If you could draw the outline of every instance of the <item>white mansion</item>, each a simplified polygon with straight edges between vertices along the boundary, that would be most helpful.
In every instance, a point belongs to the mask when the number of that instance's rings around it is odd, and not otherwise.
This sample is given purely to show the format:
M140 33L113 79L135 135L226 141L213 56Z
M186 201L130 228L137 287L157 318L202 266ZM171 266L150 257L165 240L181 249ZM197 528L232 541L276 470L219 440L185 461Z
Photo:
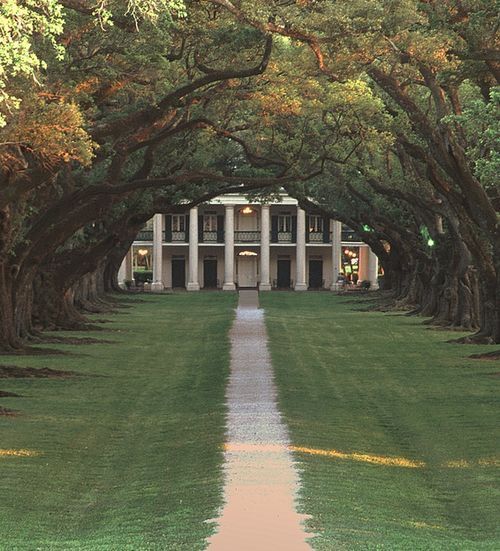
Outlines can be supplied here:
M360 241L353 232L338 222L314 213L306 213L292 197L283 194L279 202L268 204L250 204L244 195L229 194L190 210L188 214L157 214L138 235L122 264L119 275L120 284L132 280L137 271L152 268L152 291L161 291L167 288L185 288L189 291L197 291L201 288L221 288L226 291L241 288L257 288L262 291L277 288L301 291L309 289L338 289L339 276L352 283L369 281L371 290L377 288L378 260L367 245Z

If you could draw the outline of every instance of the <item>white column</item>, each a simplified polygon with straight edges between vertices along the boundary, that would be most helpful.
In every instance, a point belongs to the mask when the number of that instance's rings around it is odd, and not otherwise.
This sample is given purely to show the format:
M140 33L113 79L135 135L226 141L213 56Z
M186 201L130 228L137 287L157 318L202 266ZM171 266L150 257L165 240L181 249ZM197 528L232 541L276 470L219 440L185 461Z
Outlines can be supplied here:
M333 291L339 290L341 286L337 281L339 276L341 272L341 255L342 251L341 238L341 234L342 226L341 222L334 220L332 225L333 229L332 236L332 283L330 289Z
M361 245L359 248L358 272L359 282L366 281L369 279L369 254L370 248L366 245Z
M126 261L127 257L126 255L123 259L119 269L117 279L118 277L118 283L120 287L124 288L125 286L124 282L127 278L126 277Z
M198 262L199 264L198 245L198 210L196 206L190 210L189 215L189 272L187 288L188 291L199 291L200 289L198 274L199 269Z
M163 225L163 214L155 214L153 220L153 282L150 289L154 292L162 292L164 289L162 278L162 264L163 260L162 255L162 249L163 245L162 241Z
M133 279L133 249L134 248L130 247L129 251L128 251L124 261L125 261L125 280L132 281Z
M368 279L370 282L370 290L376 290L379 288L378 281L378 258L373 251L369 248L368 265Z
M305 233L306 229L305 224L305 211L298 207L297 212L296 260L296 272L295 291L305 291L308 287L306 281L306 238Z
M261 239L260 272L260 280L259 291L271 291L270 276L270 205L262 205L261 210Z
M234 281L234 205L226 205L225 212L225 247L224 270L224 276L223 291L234 291L236 288Z

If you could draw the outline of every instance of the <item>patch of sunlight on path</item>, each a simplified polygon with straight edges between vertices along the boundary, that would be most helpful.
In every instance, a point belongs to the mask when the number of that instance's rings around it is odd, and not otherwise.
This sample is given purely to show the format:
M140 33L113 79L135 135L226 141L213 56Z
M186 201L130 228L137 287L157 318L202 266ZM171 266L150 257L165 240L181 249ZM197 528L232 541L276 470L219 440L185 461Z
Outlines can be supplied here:
M295 501L299 480L293 461L287 430L279 413L269 351L263 311L258 308L258 296L256 291L241 291L236 318L231 331L231 372L226 397L228 410L227 423L227 442L225 448L225 505L218 520L219 530L208 542L208 548L212 551L261 551L272 550L301 551L310 549L302 523L306 516L296 513Z

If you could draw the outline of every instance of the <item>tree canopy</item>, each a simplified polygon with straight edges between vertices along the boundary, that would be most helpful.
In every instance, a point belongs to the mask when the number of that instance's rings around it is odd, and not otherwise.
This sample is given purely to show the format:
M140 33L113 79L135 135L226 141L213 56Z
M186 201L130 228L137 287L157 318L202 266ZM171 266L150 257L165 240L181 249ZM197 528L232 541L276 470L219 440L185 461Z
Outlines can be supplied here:
M270 194L283 187L304 205L321 211L353 227L379 256L385 273L385 283L398 305L410 305L436 323L478 330L475 341L500 342L500 271L498 103L500 70L498 3L494 0L255 1L203 0L138 0L120 1L59 0L7 0L0 5L0 253L1 347L17 347L40 326L67 326L83 319L67 308L77 282L98 271L111 288L120 262L138 230L154 213L186 208L228 191ZM44 297L50 296L51 309L36 288L43 278Z

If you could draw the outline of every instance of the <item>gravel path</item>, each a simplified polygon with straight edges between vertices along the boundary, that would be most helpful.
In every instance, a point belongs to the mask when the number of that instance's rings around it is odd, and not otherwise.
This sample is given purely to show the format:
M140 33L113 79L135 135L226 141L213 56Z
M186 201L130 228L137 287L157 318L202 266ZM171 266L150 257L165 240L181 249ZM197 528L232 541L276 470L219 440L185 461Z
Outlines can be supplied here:
M241 291L236 318L231 331L231 373L226 397L228 406L227 429L227 441L225 455L225 505L218 520L219 530L209 541L208 549L212 551L255 551L278 550L297 551L311 549L306 542L307 535L302 526L303 516L295 511L295 498L298 485L298 476L288 449L289 441L287 431L277 407L276 390L267 343L267 336L263 310L258 309L258 293L254 291Z

